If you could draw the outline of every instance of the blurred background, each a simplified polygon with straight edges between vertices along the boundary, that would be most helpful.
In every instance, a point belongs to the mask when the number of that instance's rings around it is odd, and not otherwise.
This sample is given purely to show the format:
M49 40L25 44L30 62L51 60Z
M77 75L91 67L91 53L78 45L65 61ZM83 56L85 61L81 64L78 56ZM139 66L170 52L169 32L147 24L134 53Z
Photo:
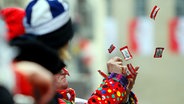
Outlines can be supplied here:
M102 70L107 73L106 63L111 57L116 56L123 57L119 49L124 46L128 46L133 56L133 59L128 61L124 61L124 64L132 63L133 66L140 66L137 79L133 89L137 96L140 104L182 104L184 96L184 84L183 78L184 68L183 70L184 59L184 0L113 0L68 0L70 7L73 24L75 31L75 36L70 44L70 49L72 57L72 60L68 62L67 67L71 75L68 79L71 87L75 89L78 97L85 98L87 99L100 83L103 78L98 74L97 70ZM27 1L25 0L1 0L0 3L1 8L12 6L16 6L25 8ZM162 58L155 58L153 57L156 47L164 47L163 55ZM152 9L156 4L160 9L155 20L149 18ZM108 53L108 49L112 43L117 47L111 54Z

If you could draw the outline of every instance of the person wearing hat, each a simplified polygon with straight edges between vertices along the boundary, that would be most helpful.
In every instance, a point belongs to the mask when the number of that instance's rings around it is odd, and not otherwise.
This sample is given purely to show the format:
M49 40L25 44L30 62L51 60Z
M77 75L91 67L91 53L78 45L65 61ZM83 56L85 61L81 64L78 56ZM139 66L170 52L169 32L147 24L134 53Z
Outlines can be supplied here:
M61 94L65 95L63 99L69 100L70 101L74 101L75 96L75 92L74 90L70 88L66 89L68 86L68 82L63 80L66 79L66 75L70 75L66 69L62 70L65 66L65 65L62 60L60 60L56 52L51 49L40 42L36 40L26 36L24 36L25 30L23 24L23 19L25 15L25 11L21 8L9 7L10 8L5 8L0 11L0 14L4 16L3 17L7 24L8 33L6 36L7 40L10 41L10 45L13 46L18 47L19 51L17 56L15 57L14 62L14 68L16 65L15 73L16 71L16 77L21 80L16 81L16 87L15 94L21 94L31 96L35 97L34 96L32 91L32 86L29 81L26 77L29 77L31 72L32 71L34 72L35 70L29 70L31 65L33 68L37 68L38 64L42 66L54 74L55 78L56 84L52 86L57 88L60 87L60 89L64 89L66 90L58 90L58 92L63 93ZM72 97L68 98L66 95L69 91ZM63 79L61 84L57 79ZM44 95L48 95L47 93L40 95L44 98ZM39 99L41 103L40 98L37 98L36 100L37 104ZM37 79L42 79L43 81L43 78L39 78ZM33 64L34 61L36 65ZM41 73L39 74L45 74L43 73L39 72ZM32 81L33 79L35 77L32 77ZM40 75L40 77L42 76L44 75ZM21 67L24 66L25 68ZM25 66L28 65L27 67ZM51 77L46 77L49 78ZM48 94L51 95L53 94Z
M0 13L2 16L7 25L7 33L6 38L10 44L10 45L15 46L17 46L19 50L18 54L15 59L17 61L25 60L38 63L39 64L43 66L47 69L54 74L58 73L62 68L66 66L63 61L59 58L56 52L51 49L41 42L29 37L25 35L25 28L23 24L23 20L26 14L24 9L15 7L8 7L10 8L5 8L1 10L0 9ZM50 62L48 61L53 60Z
M67 3L63 0L33 0L28 3L28 4L26 8L26 16L24 20L24 24L26 32L25 36L31 37L37 40L38 40L53 50L57 52L62 60L66 60L68 55L68 54L67 50L69 41L72 39L74 33L73 32L71 19L69 13L69 7ZM93 95L89 98L88 103L91 104L96 104L101 102L102 104L106 103L115 104L120 104L124 102L127 98L127 93L126 87L129 86L127 78L123 75L121 71L116 72L114 69L110 71L112 73L101 83L109 83L108 86L111 89L107 89L106 85L105 84L101 84L100 88L93 93ZM119 62L115 59L112 61L119 64L113 65L116 66L117 70L122 70L122 62L123 61ZM113 90L114 88L119 89L117 90ZM112 64L110 61L110 66L112 66ZM59 102L60 101L58 97L58 104ZM106 95L108 91L109 95ZM114 85L115 86L110 86L110 85ZM114 95L112 94L117 94L118 95ZM135 77L133 80L135 81ZM56 92L59 93L61 92Z
M7 41L9 41L11 46L16 46L19 50L19 51L16 56L12 63L12 69L14 70L15 78L16 78L15 83L15 87L13 92L15 96L19 94L21 94L27 96L32 96L37 104L45 104L49 102L52 98L55 92L53 82L53 74L55 74L59 72L65 65L59 58L57 54L49 48L47 47L43 44L38 41L35 40L28 37L24 37L23 35L25 31L23 24L23 19L25 15L25 11L21 8L9 7L10 8L5 8L1 10L0 9L0 14L6 23L7 27L7 35L5 35ZM52 59L51 63L48 59ZM21 100L19 99L15 99L19 101ZM14 101L18 104L19 102ZM14 52L15 54L15 49Z
M25 30L26 28L26 33L25 35L29 37L33 37L46 45L51 48L59 54L58 56L63 60L68 60L70 57L68 51L67 52L68 42L72 39L73 35L73 32L71 20L69 14L69 8L67 3L61 0L33 0L27 5L26 12L26 16L24 20ZM68 82L66 79L67 74L65 68L65 71L62 70L58 73L54 75L54 78L56 82L55 84L57 89L56 92L57 92L55 97L54 100L56 103L63 102L70 103L74 103L75 97L75 92L72 88L68 88ZM42 7L44 8L40 8L40 6ZM66 94L70 94L69 96Z

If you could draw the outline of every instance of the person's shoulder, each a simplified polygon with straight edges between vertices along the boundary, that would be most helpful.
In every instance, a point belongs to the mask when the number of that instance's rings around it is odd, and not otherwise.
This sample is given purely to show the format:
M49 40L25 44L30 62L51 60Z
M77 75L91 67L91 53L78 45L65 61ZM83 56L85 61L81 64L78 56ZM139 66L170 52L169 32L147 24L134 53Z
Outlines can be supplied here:
M14 63L15 70L25 74L28 75L35 74L36 73L40 73L41 74L42 72L43 76L45 74L51 76L52 74L48 71L47 70L47 69L40 65L34 62L26 61L19 61Z

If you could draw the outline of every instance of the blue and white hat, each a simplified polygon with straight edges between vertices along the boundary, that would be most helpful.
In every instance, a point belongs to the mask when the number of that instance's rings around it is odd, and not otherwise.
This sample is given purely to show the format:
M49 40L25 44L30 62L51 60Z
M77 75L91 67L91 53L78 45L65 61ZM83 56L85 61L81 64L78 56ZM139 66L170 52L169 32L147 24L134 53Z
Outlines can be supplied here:
M31 0L28 5L26 9L26 16L24 20L24 25L26 29L26 33L29 34L36 36L38 39L51 46L51 47L58 48L65 44L65 43L73 37L73 31L70 17L69 12L69 7L67 3L63 0Z

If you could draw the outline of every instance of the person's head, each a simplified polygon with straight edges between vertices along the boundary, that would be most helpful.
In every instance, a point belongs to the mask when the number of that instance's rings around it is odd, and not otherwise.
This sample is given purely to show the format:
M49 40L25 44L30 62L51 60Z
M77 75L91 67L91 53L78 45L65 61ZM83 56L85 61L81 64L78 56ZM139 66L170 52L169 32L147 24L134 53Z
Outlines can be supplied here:
M54 80L57 91L59 88L61 90L69 88L68 87L68 82L66 78L67 74L69 77L69 73L68 72L64 67L60 72L54 75L54 78L55 82Z
M66 52L68 42L70 41L73 36L74 33L73 32L71 19L69 13L69 5L63 0L32 0L28 5L26 9L26 16L24 20L24 24L26 29L26 34L29 35L36 37L39 40L53 49L57 51L63 56Z
M69 15L69 7L67 3L63 0L32 0L32 1L28 3L26 10L26 16L24 20L24 25L26 29L26 35L31 36L35 38L43 43L47 46L58 52L61 59L63 60L67 59L69 55L68 54L67 47L68 49L68 42L72 39L73 35L73 32L71 19ZM54 75L54 77L56 89L66 89L68 86L68 82L66 78L67 73L66 72L61 70L62 71Z
M6 84L3 85L6 86L9 91L9 87L13 87L13 88L11 88L16 95L16 90L20 91L20 94L27 94L32 96L37 100L40 102L45 102L44 104L50 99L52 98L54 92L55 91L51 88L54 87L53 82L53 74L55 74L59 72L65 65L59 58L57 54L52 50L40 42L35 40L28 37L19 37L19 36L24 34L23 19L25 15L25 11L24 10L19 8L11 7L12 8L7 8L0 10L0 14L3 18L5 22L1 21L1 18L0 20L0 41L1 45L0 50L0 59L4 60L0 62L0 66L2 66L0 72L0 80L0 86L2 82ZM10 51L7 43L1 40L5 40L6 36L11 46L16 46L20 49L15 59L13 60L13 58L9 52ZM4 30L7 28L3 28L6 23L7 27L8 32ZM14 61L12 65L17 67L9 68L12 64L12 60L13 61ZM12 86L14 83L14 79L16 83L15 85L15 89L14 91L14 86ZM14 78L12 74L16 74L16 79ZM1 64L1 62L6 63L6 66L5 64ZM29 83L28 85L24 83ZM29 89L29 88L33 88L34 89ZM15 53L15 49L14 52L11 53ZM30 93L34 93L33 95ZM11 56L11 61L10 59Z
M47 69L54 74L60 71L61 69L61 68L65 67L65 64L61 61L56 53L51 49L46 46L42 43L36 40L25 36L25 29L23 24L23 20L25 16L25 10L21 8L15 7L7 7L9 8L4 8L0 10L0 14L5 22L6 23L7 31L6 35L4 35L8 40L11 46L15 46L19 48L19 51L17 56L15 59L16 61L20 61L24 60L28 61L35 62L43 66ZM51 60L53 61L50 61Z

